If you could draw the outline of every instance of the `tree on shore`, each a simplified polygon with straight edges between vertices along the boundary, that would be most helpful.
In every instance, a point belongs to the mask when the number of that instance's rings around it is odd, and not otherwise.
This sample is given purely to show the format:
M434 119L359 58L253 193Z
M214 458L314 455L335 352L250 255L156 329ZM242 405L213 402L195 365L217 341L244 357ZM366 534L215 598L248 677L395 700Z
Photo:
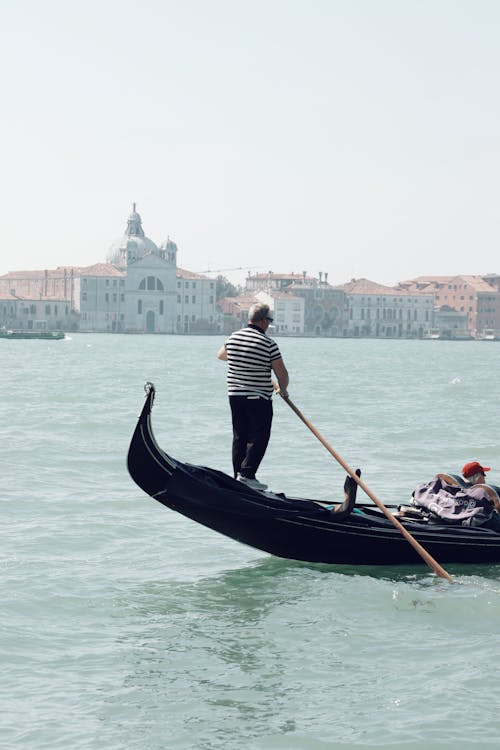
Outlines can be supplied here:
M225 297L234 297L240 295L242 290L240 286L232 284L226 277L222 275L218 275L216 278L216 301Z

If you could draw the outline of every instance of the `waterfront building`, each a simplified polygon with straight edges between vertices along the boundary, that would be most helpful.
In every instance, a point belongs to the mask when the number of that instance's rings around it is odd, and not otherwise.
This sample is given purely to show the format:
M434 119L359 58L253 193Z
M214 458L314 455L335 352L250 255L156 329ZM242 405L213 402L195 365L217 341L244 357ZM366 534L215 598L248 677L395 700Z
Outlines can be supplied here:
M79 315L74 303L75 279L69 270L60 268L52 271L19 271L6 274L0 277L0 326L14 329L47 331L54 330L62 330L69 331L78 329Z
M125 328L125 284L126 274L109 263L100 263L85 267L75 267L71 269L75 287L74 297L76 310L80 313L79 330L85 332L122 332Z
M107 258L108 263L122 272L124 277L123 304L118 330L130 333L177 333L177 297L176 290L177 246L169 240L160 248L146 235L142 226L142 221L134 202L124 234L111 245Z
M434 325L432 331L431 338L462 340L466 340L472 338L468 325L468 314L464 311L459 311L447 305L443 305L434 309Z
M224 334L229 334L243 327L247 324L250 307L258 301L255 295L250 294L248 295L240 295L233 297L225 297L218 300L217 305L219 310L222 315L222 327L221 329Z
M345 293L342 287L330 285L320 277L319 279L306 279L303 283L295 282L289 286L289 293L304 300L304 334L312 336L341 337L344 333Z
M221 324L216 308L216 285L215 280L177 267L178 246L169 238L158 246L145 235L141 218L134 203L124 234L112 244L108 254L108 262L124 274L124 310L119 312L122 323L118 329L130 333L214 333L220 330Z
M432 294L437 315L443 319L443 332L456 338L475 337L481 336L485 330L493 330L500 334L500 292L498 286L498 276L492 274L487 276L471 275L439 276L421 276L405 282L401 282L399 286L409 291L426 294ZM461 314L463 328L459 328L460 323L456 322L450 327L449 320L440 313L448 313L448 318L451 310Z
M5 291L0 288L0 327L13 328L13 323L17 318L17 311L18 299L8 291Z
M434 300L432 293L412 292L402 288L394 288L379 284L366 279L354 279L343 286L346 297L346 312L344 328L344 335L356 337L377 337L408 338L423 337L433 326Z
M344 325L345 294L343 288L331 286L328 282L328 273L319 272L318 277L307 276L307 272L287 274L274 273L270 271L266 274L249 275L246 280L246 292L265 292L273 299L277 293L275 309L277 313L274 323L278 325L276 333L302 334L316 336L342 336ZM288 295L293 296L296 300L289 304L286 300ZM298 300L303 300L303 306Z
M303 297L295 295L291 292L275 291L260 291L255 294L257 300L268 305L273 315L273 323L270 328L272 333L284 335L304 335L305 301Z
M478 338L500 338L500 276L496 274L488 274L481 277L483 281L487 283L491 290L483 289L478 302L476 330L476 334Z
M217 311L216 300L216 282L205 275L195 273L181 268L177 268L176 275L176 311L177 315L176 326L176 333L197 333L222 332L223 327L221 313Z
M11 272L0 277L0 293L5 297L0 303L0 313L9 318L11 327L23 328L42 327L43 320L47 329L79 330L89 332L164 333L209 333L221 330L222 324L216 310L215 280L177 268L177 245L169 239L159 246L144 234L141 218L134 203L124 234L110 246L107 262L85 267L60 267L52 270ZM45 306L43 311L36 302L43 302Z

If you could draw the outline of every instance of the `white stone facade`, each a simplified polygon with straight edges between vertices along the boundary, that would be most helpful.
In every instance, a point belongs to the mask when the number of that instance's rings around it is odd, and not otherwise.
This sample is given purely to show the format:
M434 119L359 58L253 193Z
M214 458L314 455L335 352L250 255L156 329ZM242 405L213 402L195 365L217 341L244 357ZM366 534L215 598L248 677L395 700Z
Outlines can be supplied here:
M434 299L432 294L412 294L405 291L379 285L363 279L344 285L346 300L345 331L343 335L357 337L413 338L422 337L433 327Z
M80 330L87 332L118 332L123 330L124 324L125 299L124 295L125 285L125 275L107 264L97 264L96 266L80 270L80 275L74 277L76 286L75 293L76 306L80 313Z
M222 330L221 315L216 312L216 282L212 279L180 269L178 269L176 280L176 333L196 333L208 330L218 332Z
M176 333L176 317L177 311L175 285L176 281L176 266L155 254L151 253L128 264L125 280L125 304L124 327L126 332L169 333Z
M254 295L259 301L268 304L273 313L273 325L272 332L277 334L288 335L302 335L304 332L305 302L303 298L289 293L276 291L268 291L270 292L260 291Z
M222 317L216 309L216 283L212 279L177 268L177 245L169 239L159 247L144 234L141 218L134 205L124 235L111 245L107 262L85 267L66 267L42 271L12 272L0 278L0 325L7 323L12 327L33 328L42 311L51 309L45 316L47 330L59 328L92 332L154 333L161 334L186 333L215 333L222 329ZM62 313L68 306L72 316Z

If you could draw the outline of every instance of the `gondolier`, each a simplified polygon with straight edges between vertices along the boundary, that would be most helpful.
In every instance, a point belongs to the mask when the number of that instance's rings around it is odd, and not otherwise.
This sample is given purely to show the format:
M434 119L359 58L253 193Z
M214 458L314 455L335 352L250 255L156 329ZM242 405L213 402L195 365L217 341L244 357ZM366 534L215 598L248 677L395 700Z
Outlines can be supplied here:
M269 441L273 414L272 399L274 389L271 373L276 375L280 391L286 396L289 382L289 376L276 342L265 334L273 319L268 304L258 303L250 308L248 326L231 334L218 353L218 358L228 362L227 382L233 429L232 460L235 478L255 489L265 490L268 486L256 479L256 473L264 456Z

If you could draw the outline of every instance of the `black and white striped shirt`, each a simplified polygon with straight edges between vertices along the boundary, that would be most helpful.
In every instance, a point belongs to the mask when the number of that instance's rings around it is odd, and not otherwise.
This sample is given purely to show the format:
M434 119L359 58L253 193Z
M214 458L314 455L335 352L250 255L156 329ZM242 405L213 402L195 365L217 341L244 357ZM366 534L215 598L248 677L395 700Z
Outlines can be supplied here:
M274 392L271 377L271 362L281 358L281 354L276 343L270 338L257 326L250 324L246 327L233 333L227 340L225 344L228 364L227 380L229 396L259 396L269 400Z

